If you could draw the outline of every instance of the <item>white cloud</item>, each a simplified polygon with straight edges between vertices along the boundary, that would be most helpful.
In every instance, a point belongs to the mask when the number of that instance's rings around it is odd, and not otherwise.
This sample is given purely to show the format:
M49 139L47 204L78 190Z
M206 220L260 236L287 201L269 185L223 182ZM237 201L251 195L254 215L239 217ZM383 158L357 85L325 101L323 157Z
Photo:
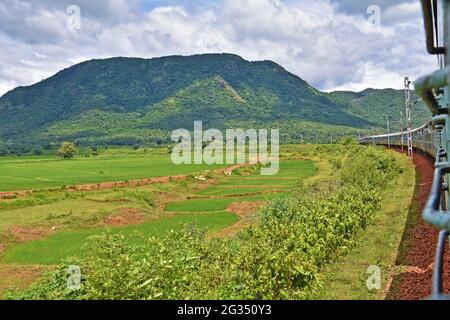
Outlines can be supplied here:
M421 5L419 1L411 3L406 2L398 4L388 8L383 14L384 20L389 22L398 24L402 22L411 23L411 21L417 20L418 17L421 17L422 12L421 9Z
M403 83L404 79L404 75L387 69L381 66L378 66L371 62L368 62L363 64L359 70L360 73L358 79L360 80L357 82L349 82L344 85L328 89L327 91L336 91L347 90L359 92L369 87L368 84L370 84L370 87L377 88L388 88L393 87L388 84L399 84Z
M221 5L205 6L192 11L180 1L173 1L174 5L159 6L147 12L138 11L140 0L77 1L65 0L56 2L48 0L38 2L27 0L3 0L9 5L0 5L0 95L18 85L29 85L75 63L94 58L103 58L115 56L129 56L150 57L179 54L186 55L201 53L226 52L238 54L249 60L273 60L301 77L320 89L363 89L367 87L401 87L403 75L408 75L413 78L434 70L434 59L426 55L420 7L408 1L396 3L382 10L382 26L376 27L369 24L363 11L345 13L342 8L353 8L347 4L338 6L334 2L327 0L310 1L306 0L291 1L267 0L225 0ZM81 6L82 28L76 35L66 28L66 7L74 2Z

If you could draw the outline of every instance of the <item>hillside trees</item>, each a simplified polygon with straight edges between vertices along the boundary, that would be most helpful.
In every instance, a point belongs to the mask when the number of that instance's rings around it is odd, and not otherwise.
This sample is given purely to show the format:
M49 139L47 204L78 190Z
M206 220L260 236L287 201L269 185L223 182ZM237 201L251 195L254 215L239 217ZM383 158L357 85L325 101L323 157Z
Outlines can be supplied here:
M202 120L207 126L226 130L228 121L259 121L264 129L273 121L300 121L326 125L332 127L337 125L346 127L371 128L373 124L367 113L355 112L357 99L348 94L341 94L336 99L313 88L305 81L272 62L251 62L234 55L224 54L212 54L187 57L166 57L154 59L119 58L88 61L68 68L45 80L31 86L17 88L0 97L0 139L31 145L52 142L75 141L79 145L91 145L94 140L107 144L124 143L131 145L167 141L166 136L174 129L191 127L193 120ZM129 143L121 138L133 137L139 141ZM403 92L392 92L398 97L403 97Z

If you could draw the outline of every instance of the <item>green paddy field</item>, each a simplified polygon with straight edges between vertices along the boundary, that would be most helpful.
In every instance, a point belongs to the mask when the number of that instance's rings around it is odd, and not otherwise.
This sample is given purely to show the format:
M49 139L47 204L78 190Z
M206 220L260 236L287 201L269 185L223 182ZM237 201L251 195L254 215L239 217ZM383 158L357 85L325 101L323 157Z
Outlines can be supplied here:
M177 166L172 164L169 155L160 154L118 155L113 154L65 161L48 157L8 158L0 158L0 190L4 191L36 189L81 184L119 181L196 173L211 174L211 181L198 181L191 177L185 180L163 184L155 184L138 187L116 188L109 190L94 190L89 192L69 193L63 190L51 191L44 189L35 192L27 197L8 200L0 206L0 236L5 247L0 263L7 265L52 265L60 263L64 258L83 255L83 247L89 237L108 231L122 234L131 242L139 241L140 237L161 236L171 230L175 230L188 223L194 223L208 231L211 235L236 223L240 218L234 213L226 210L233 203L246 202L267 201L291 190L304 178L314 175L316 170L314 162L307 160L285 160L281 162L279 173L275 176L261 176L257 167L234 172L231 177L215 173L215 170L224 166L191 165ZM143 218L139 223L115 227L105 226L100 223L107 217L118 215L123 209L139 211ZM34 229L38 236L31 236L23 242L20 237L27 238L27 230L32 234ZM18 235L12 234L18 229Z

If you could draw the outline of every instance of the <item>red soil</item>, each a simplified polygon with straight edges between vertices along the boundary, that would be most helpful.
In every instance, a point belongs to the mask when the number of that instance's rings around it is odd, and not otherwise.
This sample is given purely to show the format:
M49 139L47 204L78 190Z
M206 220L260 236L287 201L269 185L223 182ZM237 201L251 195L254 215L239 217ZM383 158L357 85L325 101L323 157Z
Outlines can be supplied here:
M9 231L11 236L15 241L22 242L26 242L36 240L41 238L51 233L49 230L46 230L42 228L36 228L29 226L12 226Z
M227 211L238 215L240 219L234 224L220 231L216 236L223 237L230 236L234 235L241 230L250 225L251 225L257 211L268 203L265 201L257 201L255 202L235 202L231 204L227 209Z
M122 208L118 210L118 214L112 215L108 215L101 224L103 226L118 227L130 225L136 225L140 224L145 220L145 216L140 210L132 208Z
M433 179L434 167L434 162L429 156L416 151L414 154L414 163L418 177L416 184L416 191L411 208L411 214L415 215L408 218L415 222L409 225L405 231L401 248L406 248L405 252L401 252L397 264L407 266L403 272L394 277L391 289L388 295L388 299L413 300L428 298L431 294L432 267L434 262L435 249L437 242L439 230L429 225L424 222L421 215L428 197ZM450 250L447 248L444 267L444 291L450 291Z
M42 274L46 268L42 266L24 266L10 265L2 264L0 267L0 297L5 289L21 289L25 288L30 285L38 279Z

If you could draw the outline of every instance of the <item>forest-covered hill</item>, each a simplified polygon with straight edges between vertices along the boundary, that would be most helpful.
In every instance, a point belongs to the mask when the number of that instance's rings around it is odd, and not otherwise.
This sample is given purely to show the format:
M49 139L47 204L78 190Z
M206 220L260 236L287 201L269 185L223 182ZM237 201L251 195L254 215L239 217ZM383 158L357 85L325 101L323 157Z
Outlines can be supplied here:
M203 120L204 127L221 129L238 127L279 128L283 141L293 141L317 134L323 139L331 134L364 132L375 128L382 131L385 126L387 114L391 115L394 129L404 104L403 91L389 89L383 90L369 89L359 93L349 92L324 93L312 87L305 81L271 61L250 62L232 54L207 54L184 57L174 56L151 59L129 58L116 58L89 61L72 66L43 81L28 87L19 87L0 97L0 150L16 145L37 147L68 140L87 145L109 144L116 145L162 144L169 141L171 131L178 128L192 129L194 120ZM418 123L429 117L423 105L418 105Z

